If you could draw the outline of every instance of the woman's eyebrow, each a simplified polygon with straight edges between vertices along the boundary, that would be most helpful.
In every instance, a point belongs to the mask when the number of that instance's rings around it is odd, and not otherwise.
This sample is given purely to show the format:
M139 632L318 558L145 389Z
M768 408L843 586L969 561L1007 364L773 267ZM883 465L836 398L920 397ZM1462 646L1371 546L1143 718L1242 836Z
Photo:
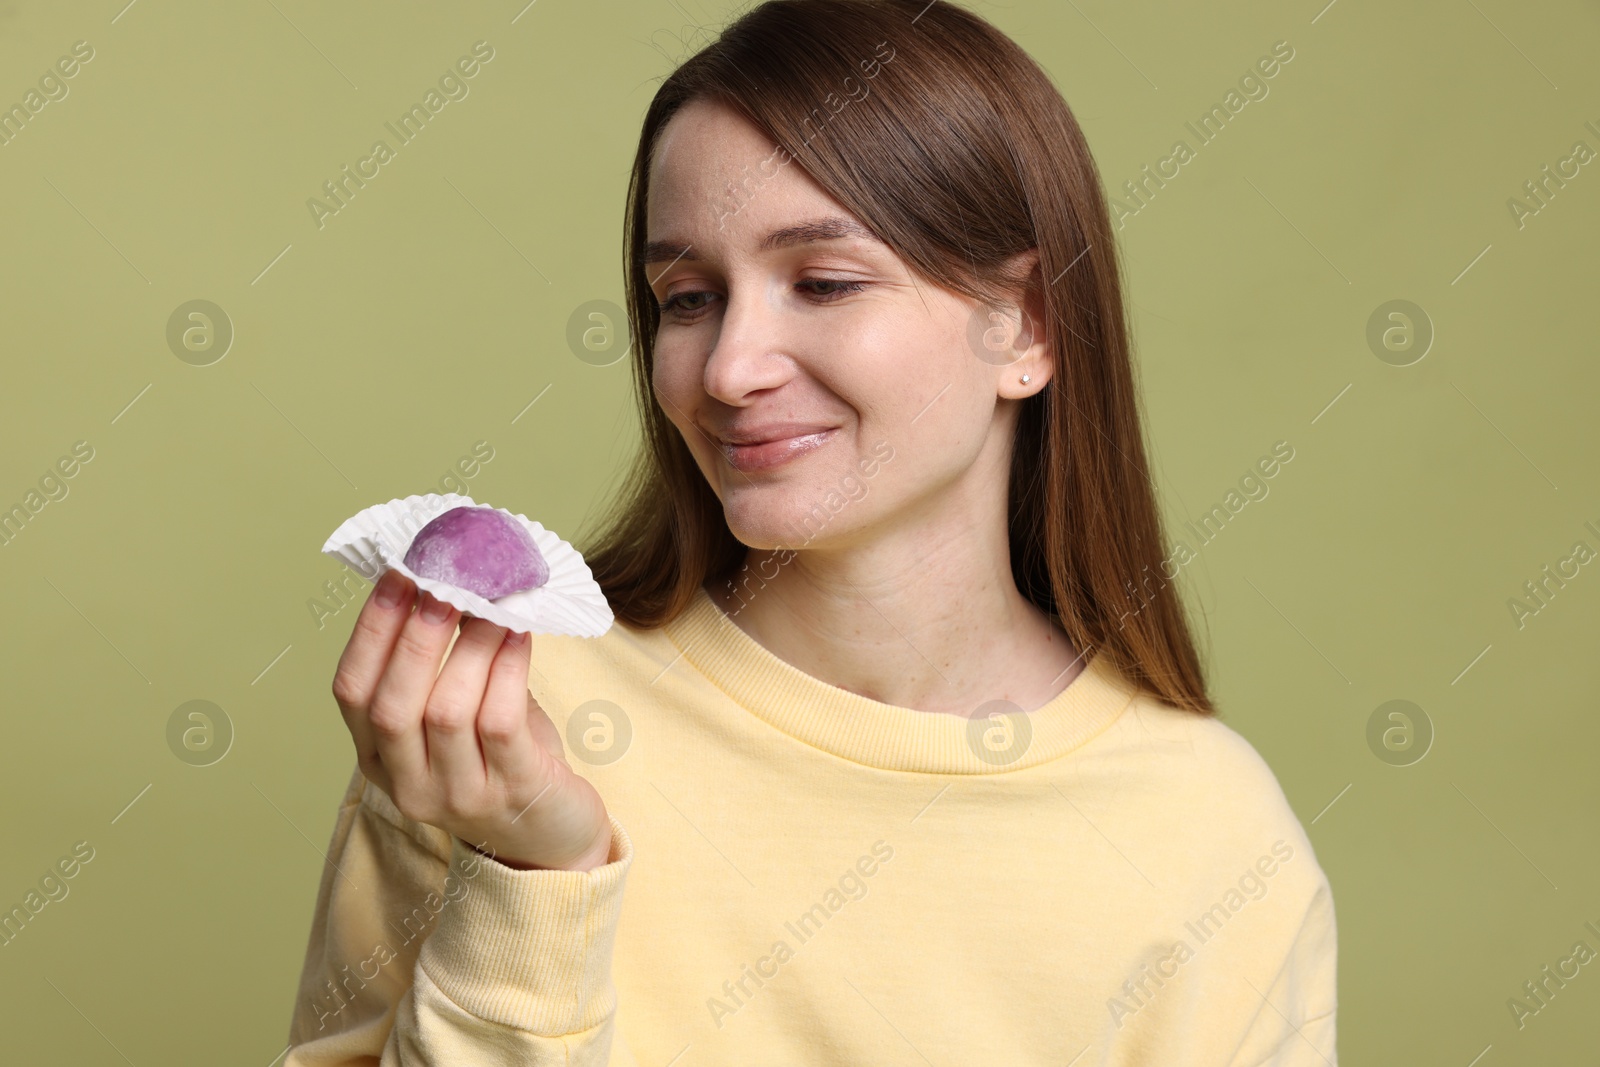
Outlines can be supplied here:
M800 244L846 238L862 238L882 243L881 239L869 229L853 220L838 216L822 216L773 231L765 236L758 244L758 250L764 252ZM670 240L647 242L639 261L641 265L669 260L674 261L681 259L695 261L699 259L688 243Z

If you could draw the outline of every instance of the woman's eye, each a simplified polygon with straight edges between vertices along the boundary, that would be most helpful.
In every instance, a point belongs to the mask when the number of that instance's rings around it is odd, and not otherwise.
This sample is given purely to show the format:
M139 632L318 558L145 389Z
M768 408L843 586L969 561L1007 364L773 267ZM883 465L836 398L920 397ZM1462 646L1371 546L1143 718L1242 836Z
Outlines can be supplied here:
M658 303L658 311L664 314L674 312L690 315L704 309L705 304L695 305L691 303L698 298L706 298L714 295L705 291L688 291L676 294L663 302ZM685 301L692 302L687 305Z
M718 294L707 291L683 291L657 303L657 311L663 315L673 314L680 318L693 318L706 309L709 301ZM865 283L840 279L813 278L800 280L796 285L820 302L829 302L849 294L861 291L866 287Z
M839 279L830 279L816 278L804 280L798 284L802 286L816 286L835 287L830 290L818 291L812 289L812 294L826 300L859 291L865 288L864 283Z

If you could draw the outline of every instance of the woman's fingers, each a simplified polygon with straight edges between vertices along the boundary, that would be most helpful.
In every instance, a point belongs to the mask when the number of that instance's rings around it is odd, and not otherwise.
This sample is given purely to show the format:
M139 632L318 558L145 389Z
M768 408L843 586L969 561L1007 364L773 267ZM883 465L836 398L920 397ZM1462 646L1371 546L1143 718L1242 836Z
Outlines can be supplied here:
M356 745L362 772L387 793L404 815L467 835L475 834L534 865L554 855L558 860L590 837L591 803L581 797L575 807L569 791L579 782L566 765L560 733L528 692L531 640L485 620L466 617L394 571L384 575L364 605L335 675L333 690Z
M478 618L466 618L428 697L423 717L429 773L437 799L447 811L464 812L481 799L486 778L485 760L478 737L477 724L493 662L506 632L504 628Z
M371 698L369 718L378 755L396 789L388 792L398 807L404 802L396 791L418 800L417 790L426 789L429 776L423 721L424 710L439 672L439 664L454 632L459 613L451 605L423 591L419 599L419 607L401 627L388 662Z
M545 763L539 761L530 727L533 716L544 717L536 708L528 686L531 646L526 633L510 632L501 644L492 663L477 726L491 787L502 791L520 805L531 802L549 783L538 780Z
M377 747L369 719L370 703L402 627L409 617L416 587L401 573L391 570L382 575L359 612L352 634L343 651L334 676L332 691L356 748L358 763L364 775L388 791L387 777L377 759Z

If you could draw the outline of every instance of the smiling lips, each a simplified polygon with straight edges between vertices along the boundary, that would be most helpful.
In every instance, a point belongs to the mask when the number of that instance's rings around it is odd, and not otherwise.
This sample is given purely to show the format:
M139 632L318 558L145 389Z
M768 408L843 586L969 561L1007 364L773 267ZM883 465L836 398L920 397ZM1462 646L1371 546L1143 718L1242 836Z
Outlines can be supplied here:
M812 452L831 439L838 427L824 427L808 424L775 424L730 432L717 438L728 463L737 470L747 473L775 468L799 456Z

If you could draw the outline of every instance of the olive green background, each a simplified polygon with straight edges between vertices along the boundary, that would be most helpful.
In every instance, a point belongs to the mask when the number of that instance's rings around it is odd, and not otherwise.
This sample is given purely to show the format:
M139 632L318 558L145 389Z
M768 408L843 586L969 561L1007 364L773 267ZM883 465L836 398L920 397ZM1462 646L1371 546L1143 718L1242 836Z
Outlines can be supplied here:
M737 10L710 0L409 5L107 0L92 4L0 3L0 105L19 100L79 39L95 55L0 153L4 382L0 403L0 508L19 503L80 439L95 455L0 553L4 624L0 910L10 910L78 840L96 855L0 956L8 1061L269 1064L282 1050L328 835L354 752L327 687L356 609L317 623L308 605L340 571L318 548L338 523L366 505L429 490L480 440L495 450L466 490L582 542L636 439L626 362L596 367L568 346L568 318L586 301L621 301L621 210L639 121L658 80ZM1600 1043L1600 964L1591 963L1519 1030L1506 1002L1600 924L1598 563L1589 563L1519 629L1507 601L1600 529L1594 303L1600 164L1590 163L1519 229L1506 202L1600 127L1599 12L1572 0L1525 9L1505 1L1206 5L1023 0L978 7L1046 65L1080 119L1110 191L1158 159L1280 39L1295 58L1122 229L1155 478L1175 538L1283 440L1295 455L1182 573L1224 716L1274 768L1333 885L1340 931L1339 1046L1346 1063L1562 1063ZM480 39L495 58L322 229L306 206ZM1368 318L1397 298L1420 305L1437 335L1421 361L1398 367L1368 347ZM220 306L236 333L222 360L195 367L168 348L168 318L197 298ZM234 735L223 759L193 767L168 748L168 718L190 699L222 707ZM1368 746L1368 720L1388 700L1413 701L1435 733L1424 759L1396 767Z

